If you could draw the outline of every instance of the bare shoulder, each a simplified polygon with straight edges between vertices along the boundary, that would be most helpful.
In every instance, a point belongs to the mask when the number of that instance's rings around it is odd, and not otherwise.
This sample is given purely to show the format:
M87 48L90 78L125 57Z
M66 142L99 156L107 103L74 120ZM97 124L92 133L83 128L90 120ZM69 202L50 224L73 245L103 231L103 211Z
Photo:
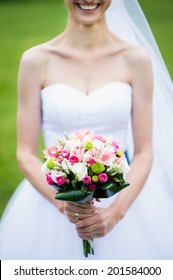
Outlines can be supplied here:
M39 65L40 67L40 64L43 65L48 62L48 61L50 54L55 53L55 52L59 45L61 40L62 34L61 34L56 37L46 42L35 46L29 49L24 52L21 58L21 63L25 63L30 65Z
M22 56L20 61L19 74L19 81L25 81L27 78L27 82L28 81L30 77L34 83L35 80L41 87L44 83L48 62L49 54L49 45L45 43L45 44L38 45L31 48L25 51Z
M128 64L130 65L128 66L132 66L138 69L142 67L150 67L151 65L151 58L149 53L144 47L136 45L133 45L129 44L126 49L125 54L124 54Z
M22 55L20 63L24 66L38 67L42 66L46 63L47 59L47 51L45 46L44 44L42 45L38 45L31 48L25 51Z
M146 69L150 69L150 71L152 67L151 64L151 58L149 53L147 49L142 46L125 41L123 39L117 38L119 39L116 38L114 42L115 42L116 48L115 46L116 51L114 53L115 57L117 57L119 56L122 60L126 68L130 70L130 72L132 71L136 72L140 70L141 71L145 71Z
M132 45L128 44L127 47L124 52L124 57L129 74L129 78L130 82L133 86L138 85L145 83L152 86L153 74L151 58L151 57L149 53L144 47L136 45Z

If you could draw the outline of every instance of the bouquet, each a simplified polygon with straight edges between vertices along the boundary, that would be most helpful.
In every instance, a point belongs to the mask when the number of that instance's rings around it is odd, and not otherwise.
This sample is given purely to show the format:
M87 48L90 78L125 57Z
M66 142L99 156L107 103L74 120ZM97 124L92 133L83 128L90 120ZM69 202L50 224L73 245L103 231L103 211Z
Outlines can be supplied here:
M89 130L81 130L69 135L65 134L65 139L59 139L55 145L47 148L43 151L44 156L43 157L45 161L42 167L42 170L46 177L48 184L55 188L57 192L55 198L61 200L70 202L85 203L92 201L96 198L109 198L130 184L124 180L124 174L129 171L129 166L123 151L120 148L119 144L109 136L108 137L104 137L95 134ZM86 258L90 254L94 254L93 240L83 240L84 254Z

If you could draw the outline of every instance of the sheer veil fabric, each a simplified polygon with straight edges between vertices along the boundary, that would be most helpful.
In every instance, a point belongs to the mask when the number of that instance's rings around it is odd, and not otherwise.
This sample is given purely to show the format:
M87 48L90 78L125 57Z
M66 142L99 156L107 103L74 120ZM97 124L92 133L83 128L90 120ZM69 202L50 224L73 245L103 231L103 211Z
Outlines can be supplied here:
M151 172L143 189L138 198L138 203L146 203L143 209L144 213L140 216L148 215L148 220L151 219L150 224L150 230L153 222L153 232L155 232L155 237L165 249L166 256L162 258L173 259L173 250L171 236L173 233L173 174L172 170L173 166L173 153L172 151L173 135L172 125L173 121L173 86L172 81L164 62L161 54L151 30L144 14L137 0L113 0L106 14L106 18L108 26L111 32L125 40L131 43L140 45L147 49L151 57L152 63L154 80L153 101L153 142L154 160ZM133 140L131 128L131 124L129 124L128 152L131 158L133 154ZM147 235L147 224L144 225L144 229ZM167 202L163 202L166 197ZM151 213L146 214L149 210Z
M172 81L164 62L154 37L144 14L137 0L113 0L106 14L106 18L108 26L111 32L117 35L123 39L131 43L140 45L147 49L151 57L153 69L154 79L153 106L153 138L154 160L153 168L157 167L159 176L161 176L164 183L164 187L169 191L171 196L173 193L173 172L172 174L173 160L172 146L173 140L173 130L171 129L173 121L173 86ZM129 123L129 149L128 151L131 157L133 153L133 143L131 131Z

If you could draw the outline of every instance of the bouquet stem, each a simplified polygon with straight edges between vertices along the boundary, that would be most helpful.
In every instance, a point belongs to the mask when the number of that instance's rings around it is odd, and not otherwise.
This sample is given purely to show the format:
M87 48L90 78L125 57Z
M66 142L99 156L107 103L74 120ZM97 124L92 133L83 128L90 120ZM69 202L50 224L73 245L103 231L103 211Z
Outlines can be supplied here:
M92 242L93 244L93 239L89 240L83 240L83 248L84 256L87 257L88 257L88 254L90 254L94 255L94 249L91 244Z

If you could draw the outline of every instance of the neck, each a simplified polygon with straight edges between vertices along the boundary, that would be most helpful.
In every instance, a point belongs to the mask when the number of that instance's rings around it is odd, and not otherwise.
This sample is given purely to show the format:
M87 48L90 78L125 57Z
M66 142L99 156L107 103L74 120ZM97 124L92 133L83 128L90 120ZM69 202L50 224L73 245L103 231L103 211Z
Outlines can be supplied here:
M87 49L90 48L94 48L105 45L108 41L109 36L109 32L107 27L105 17L103 17L97 22L91 25L85 25L81 23L80 23L73 19L69 17L69 18L66 29L64 34L66 39L66 42L72 46L79 48Z

